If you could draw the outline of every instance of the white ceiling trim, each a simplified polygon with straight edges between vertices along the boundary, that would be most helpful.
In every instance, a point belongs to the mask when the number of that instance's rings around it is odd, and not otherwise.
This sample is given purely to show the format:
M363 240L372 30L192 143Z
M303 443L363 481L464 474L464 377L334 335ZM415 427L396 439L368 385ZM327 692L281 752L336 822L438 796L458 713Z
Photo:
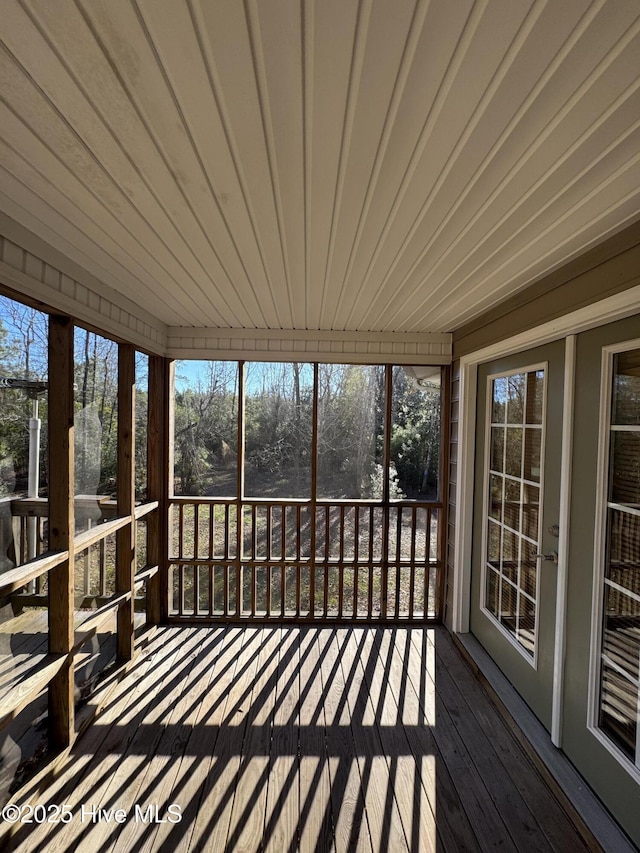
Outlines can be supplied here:
M172 358L233 359L280 361L299 361L345 363L389 363L419 365L446 365L452 362L452 334L412 334L265 330L225 329L169 327L167 331L167 355Z
M0 231L0 282L12 289L42 303L44 307L69 315L78 321L94 326L108 334L136 345L149 352L164 355L166 348L166 328L138 307L98 282L92 281L93 287L88 286L85 275L80 271L76 278L66 263L67 272L11 240ZM57 253L45 253L51 262Z

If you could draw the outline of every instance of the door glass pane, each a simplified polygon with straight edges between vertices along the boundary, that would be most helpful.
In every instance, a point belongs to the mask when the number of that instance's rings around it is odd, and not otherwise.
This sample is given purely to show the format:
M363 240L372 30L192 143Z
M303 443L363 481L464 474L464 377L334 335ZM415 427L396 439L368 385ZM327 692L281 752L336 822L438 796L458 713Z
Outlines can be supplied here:
M535 644L536 607L535 603L525 596L520 594L518 606L518 629L517 636L519 641L530 654L534 654Z
M490 567L495 568L499 568L500 563L501 545L501 527L495 523L489 522L488 536L487 560Z
M617 509L609 509L607 552L606 577L623 587L640 595L640 517L632 513Z
M514 582L517 582L518 570L519 542L519 536L505 529L504 533L502 553L502 571L505 577Z
M503 490L504 478L498 475L492 474L490 477L490 493L489 516L501 522L503 518L503 509L504 505L503 496Z
M540 492L540 488L524 483L523 488L524 496L522 508L523 522L523 532L529 539L537 541L539 537L539 514Z
M637 687L624 676L611 666L604 664L602 668L600 704L600 713L599 726L609 737L628 757L633 758L635 754L638 694Z
M541 425L543 420L544 380L544 370L537 370L527 373L527 380L526 413L526 424L532 424Z
M640 432L619 431L612 434L613 443L612 452L611 490L610 500L615 503L621 503L640 506Z
M500 621L509 632L515 634L517 611L517 589L503 577L501 587Z
M503 427L493 427L491 433L491 448L490 469L499 472L504 472L504 453L505 431Z
M636 349L617 355L615 361L614 384L613 423L617 425L640 425L640 350Z
M505 525L514 530L520 530L521 491L521 482L507 477L505 481L504 520Z
M534 482L540 482L541 472L540 464L541 456L541 443L542 435L540 429L528 427L525 432L524 471L524 479Z
M603 636L603 655L632 679L637 679L640 660L640 602L612 587L608 587L605 591L606 595Z
M614 359L613 371L609 451L607 528L603 584L602 627L598 721L599 727L618 748L638 766L640 762L637 744L637 724L640 707L638 693L640 652L640 498L640 349L619 353Z
M499 424L504 424L506 421L507 399L507 377L499 377L494 380L492 384L492 413L491 417L492 423Z
M499 613L499 579L500 575L496 572L488 569L487 576L486 605L488 610L495 616L497 617Z
M530 657L535 653L536 629L536 606L538 561L534 558L538 550L539 511L543 462L542 420L545 372L542 368L492 378L490 386L490 423L489 459L490 471L486 503L487 527L486 576L484 592L486 608ZM499 607L496 597L499 589Z
M523 430L519 428L508 427L506 431L505 473L511 476L520 478L522 474L523 448Z
M523 421L523 408L525 392L525 374L516 374L509 377L507 381L508 402L507 403L507 422L510 424L521 424Z

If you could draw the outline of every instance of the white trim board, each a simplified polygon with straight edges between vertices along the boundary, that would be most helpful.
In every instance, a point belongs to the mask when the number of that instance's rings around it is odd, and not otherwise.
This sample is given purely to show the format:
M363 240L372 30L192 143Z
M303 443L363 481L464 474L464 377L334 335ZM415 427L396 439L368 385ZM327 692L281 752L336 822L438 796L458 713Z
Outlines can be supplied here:
M560 483L559 538L557 579L552 708L551 739L554 746L561 747L562 737L564 682L564 668L566 649L566 627L570 518L573 442L576 353L576 335L568 335L565 344L564 384Z

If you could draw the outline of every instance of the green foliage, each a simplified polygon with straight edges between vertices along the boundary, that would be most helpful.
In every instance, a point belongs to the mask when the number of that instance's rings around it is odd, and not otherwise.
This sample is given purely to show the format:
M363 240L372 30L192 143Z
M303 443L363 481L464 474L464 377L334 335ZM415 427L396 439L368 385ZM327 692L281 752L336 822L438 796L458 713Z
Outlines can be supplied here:
M426 494L430 497L435 497L437 492L439 464L440 426L440 387L423 388L408 379L404 371L398 367L394 372L394 397L392 402L393 416L391 439L391 457L397 469L399 483L408 496L414 497L419 494Z
M174 467L175 487L177 494L208 494L229 495L235 493L236 485L237 441L237 390L238 386L237 367L236 363L209 362L203 378L194 386L175 393Z

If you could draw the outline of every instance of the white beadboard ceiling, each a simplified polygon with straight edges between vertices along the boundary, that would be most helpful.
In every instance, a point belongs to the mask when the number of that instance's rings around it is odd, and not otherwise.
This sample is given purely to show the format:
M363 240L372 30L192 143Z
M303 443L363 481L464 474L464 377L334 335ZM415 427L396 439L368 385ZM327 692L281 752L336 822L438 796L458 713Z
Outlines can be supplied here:
M429 333L448 333L640 216L640 3L636 0L164 0L0 0L0 211L62 254L91 277L176 332L175 327Z

